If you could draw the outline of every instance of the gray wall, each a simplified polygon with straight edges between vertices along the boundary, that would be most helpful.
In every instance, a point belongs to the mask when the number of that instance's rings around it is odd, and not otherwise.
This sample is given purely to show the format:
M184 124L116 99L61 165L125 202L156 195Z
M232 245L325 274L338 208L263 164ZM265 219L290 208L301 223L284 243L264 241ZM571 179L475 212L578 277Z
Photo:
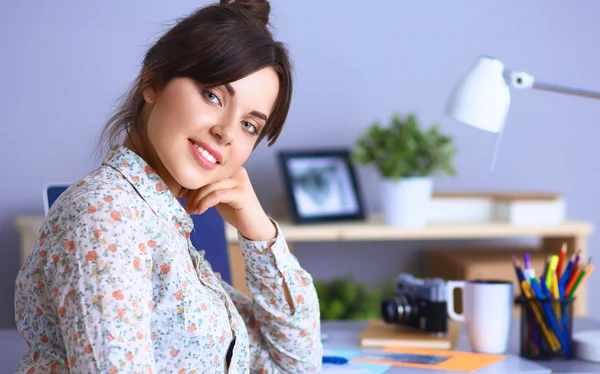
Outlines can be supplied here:
M600 1L586 0L576 2L499 0L479 1L367 1L273 0L273 20L277 36L289 45L295 62L297 89L286 129L275 148L260 147L247 165L256 189L266 205L282 188L274 155L277 148L351 146L361 131L374 119L387 120L393 111L416 111L424 122L441 121L444 130L455 136L461 152L457 160L459 178L437 178L437 188L466 189L540 189L560 191L568 197L570 217L600 223L597 165L600 107L594 100L537 92L515 92L504 141L495 172L488 172L488 161L495 140L493 135L462 126L443 117L444 102L457 77L482 53L502 58L509 68L526 71L549 81L590 88L600 88L600 55L598 48ZM126 1L83 2L77 1L27 2L4 0L0 6L1 156L0 241L3 254L0 264L0 327L13 326L12 285L18 269L18 235L12 224L15 214L42 213L41 188L49 181L75 181L96 165L90 157L96 136L117 100L136 73L144 50L169 25L169 21L189 12L204 1ZM298 245L295 250L305 267L321 280L354 270L358 278L374 284L402 269L418 272L422 263L422 244L362 243L347 245ZM361 168L359 173L369 211L380 209L376 192L373 171ZM598 299L591 298L595 316L600 318ZM596 254L597 238L591 240L591 253ZM592 285L600 288L600 276L593 276Z

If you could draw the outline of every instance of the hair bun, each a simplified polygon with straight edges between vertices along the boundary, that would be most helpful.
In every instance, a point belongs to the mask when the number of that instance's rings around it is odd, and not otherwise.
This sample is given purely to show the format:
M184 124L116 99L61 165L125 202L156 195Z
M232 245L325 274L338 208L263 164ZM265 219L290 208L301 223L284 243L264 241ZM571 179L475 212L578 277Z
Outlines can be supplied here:
M270 8L271 10L269 1L265 0L221 0L220 3L222 5L226 5L238 7L244 9L250 13L252 17L264 26L267 26L269 22Z

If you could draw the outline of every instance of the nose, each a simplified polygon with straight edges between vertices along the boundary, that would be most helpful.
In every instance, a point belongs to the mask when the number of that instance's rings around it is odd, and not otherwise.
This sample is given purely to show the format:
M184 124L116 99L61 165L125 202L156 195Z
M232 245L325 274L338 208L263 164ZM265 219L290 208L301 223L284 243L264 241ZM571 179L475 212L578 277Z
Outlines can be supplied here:
M224 121L224 122L213 125L210 130L211 134L215 137L218 143L227 145L232 143L234 138L234 127L232 121Z

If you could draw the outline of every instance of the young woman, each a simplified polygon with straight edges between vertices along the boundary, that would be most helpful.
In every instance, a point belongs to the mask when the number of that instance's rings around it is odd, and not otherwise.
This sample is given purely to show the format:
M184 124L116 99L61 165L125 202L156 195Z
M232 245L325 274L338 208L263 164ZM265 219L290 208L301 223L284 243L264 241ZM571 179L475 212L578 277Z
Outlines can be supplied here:
M103 135L107 143L115 143L100 167L69 188L52 207L40 231L36 245L16 279L15 297L16 323L31 349L20 362L23 373L245 373L304 373L319 370L321 358L319 307L312 279L289 252L282 231L263 211L242 165L263 137L273 143L282 129L292 98L291 68L285 48L267 30L269 3L260 0L225 1L202 8L179 22L146 53L141 72L117 114L108 122ZM198 214L213 206L238 232L252 298L245 296L220 279L188 240L192 225L189 213ZM178 198L186 198L186 206L179 205Z

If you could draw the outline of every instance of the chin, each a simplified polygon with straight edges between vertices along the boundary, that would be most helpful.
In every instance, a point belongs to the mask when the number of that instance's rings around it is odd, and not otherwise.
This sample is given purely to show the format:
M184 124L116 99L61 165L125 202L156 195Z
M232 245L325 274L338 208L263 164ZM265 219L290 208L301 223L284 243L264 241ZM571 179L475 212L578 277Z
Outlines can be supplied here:
M176 182L181 186L186 189L191 190L196 190L210 183L206 177L197 172L191 172L187 171L173 176Z
M191 156L178 154L172 157L168 160L170 165L165 165L170 174L171 178L179 185L184 188L190 190L196 190L206 185L211 182L207 170L205 170L196 163Z

